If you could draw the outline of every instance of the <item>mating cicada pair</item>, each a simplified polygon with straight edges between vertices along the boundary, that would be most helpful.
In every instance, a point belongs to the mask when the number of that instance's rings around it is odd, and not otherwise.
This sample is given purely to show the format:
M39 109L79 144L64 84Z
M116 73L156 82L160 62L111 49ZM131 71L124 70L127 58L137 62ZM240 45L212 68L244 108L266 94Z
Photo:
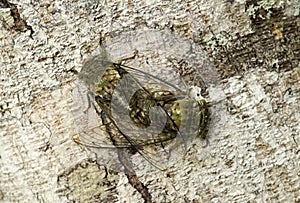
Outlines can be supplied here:
M158 151L164 151L171 146L185 146L187 140L193 137L197 137L206 138L207 126L209 119L208 107L206 102L203 98L200 101L187 97L185 92L175 86L152 75L131 67L109 61L103 54L92 58L85 63L79 75L80 82L88 88L88 110L93 109L96 113L100 122L99 126L83 129L73 138L75 142L82 144L90 148L97 149L98 153L100 149L124 149L133 152L137 152L158 168L165 169L164 165L158 156Z

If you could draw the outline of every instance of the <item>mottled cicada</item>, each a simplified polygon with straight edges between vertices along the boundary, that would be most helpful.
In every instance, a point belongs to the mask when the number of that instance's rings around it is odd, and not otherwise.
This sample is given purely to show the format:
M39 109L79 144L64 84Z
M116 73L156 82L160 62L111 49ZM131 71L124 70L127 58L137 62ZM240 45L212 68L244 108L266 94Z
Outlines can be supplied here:
M78 76L80 85L86 87L87 99L83 99L81 104L85 103L81 109L82 113L75 118L78 130L78 134L73 137L74 141L91 149L97 153L97 157L101 159L107 159L106 163L112 162L117 159L113 156L112 151L118 149L124 149L130 154L138 153L155 166L161 169L166 169L166 162L169 156L161 156L169 149L181 146L185 147L187 139L196 136L205 138L207 130L206 129L209 119L208 106L204 99L197 101L186 96L186 92L175 86L152 75L125 65L109 61L105 55L98 55L85 62L81 71ZM86 95L78 93L81 95L75 95L77 101ZM115 169L120 167L110 163ZM107 149L106 153L102 149Z

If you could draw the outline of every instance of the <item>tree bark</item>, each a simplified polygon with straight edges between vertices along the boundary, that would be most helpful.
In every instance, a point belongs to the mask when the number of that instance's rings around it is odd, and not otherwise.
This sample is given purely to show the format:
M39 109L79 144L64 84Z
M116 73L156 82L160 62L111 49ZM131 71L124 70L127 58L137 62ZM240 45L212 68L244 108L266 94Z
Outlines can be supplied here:
M76 87L77 74L81 69L84 61L89 57L100 53L102 44L113 62L137 53L137 57L127 63L131 66L187 89L193 97L201 97L210 102L210 120L207 139L189 138L186 154L178 161L170 162L167 172L158 170L140 156L135 156L136 176L150 194L153 202L292 202L300 202L299 154L300 132L300 34L299 1L215 1L137 1L108 1L84 0L43 2L35 1L11 1L1 0L0 5L0 44L1 48L0 65L0 202L145 202L142 196L130 183L124 173L114 171L97 160L97 155L84 146L76 144L71 137L77 133L76 117L79 107L74 106L76 99L72 93ZM181 149L174 149L174 153L180 153Z

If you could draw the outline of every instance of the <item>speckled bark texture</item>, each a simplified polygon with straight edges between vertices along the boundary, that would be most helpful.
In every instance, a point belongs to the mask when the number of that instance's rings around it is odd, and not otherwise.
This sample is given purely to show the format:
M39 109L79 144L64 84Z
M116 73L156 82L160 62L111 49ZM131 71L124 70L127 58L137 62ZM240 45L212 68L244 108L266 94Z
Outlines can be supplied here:
M12 1L0 0L0 7L0 202L147 202L200 202L300 202L300 126L300 112L300 2L296 0L285 1L275 0L255 0L171 1L153 0L149 1L131 0L118 1L104 0L86 0ZM76 72L80 71L85 60L101 51L100 44L104 46L111 59L116 61L137 52L137 56L127 63L171 83L191 87L193 97L200 94L213 104L210 108L211 118L207 140L191 138L186 155L178 161L171 162L167 171L160 171L147 162L143 157L136 156L136 180L145 186L151 197L147 199L131 185L124 173L113 171L98 162L95 154L84 147L76 144L71 138L76 132L75 115L79 108L75 108L76 98L71 94L76 87Z

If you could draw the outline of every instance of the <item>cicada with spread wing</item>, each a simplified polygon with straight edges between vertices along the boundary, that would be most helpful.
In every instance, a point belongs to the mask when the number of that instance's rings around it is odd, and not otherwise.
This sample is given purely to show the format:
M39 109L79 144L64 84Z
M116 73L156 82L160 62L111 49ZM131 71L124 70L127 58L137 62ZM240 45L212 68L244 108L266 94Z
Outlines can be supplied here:
M78 76L80 85L86 87L87 99L83 100L88 103L82 110L81 116L77 116L77 121L78 133L73 137L74 141L87 147L97 153L97 157L104 156L107 163L115 159L111 153L117 149L127 150L129 157L135 153L140 154L153 165L162 170L166 169L166 163L170 155L163 156L162 154L167 154L175 147L186 148L186 141L192 137L196 136L205 138L209 119L208 106L204 99L197 101L186 96L186 92L172 84L164 81L152 75L131 67L117 63L112 62L107 59L106 55L102 54L94 57L85 62L81 71ZM106 148L108 151L101 151ZM115 168L119 168L115 164Z

